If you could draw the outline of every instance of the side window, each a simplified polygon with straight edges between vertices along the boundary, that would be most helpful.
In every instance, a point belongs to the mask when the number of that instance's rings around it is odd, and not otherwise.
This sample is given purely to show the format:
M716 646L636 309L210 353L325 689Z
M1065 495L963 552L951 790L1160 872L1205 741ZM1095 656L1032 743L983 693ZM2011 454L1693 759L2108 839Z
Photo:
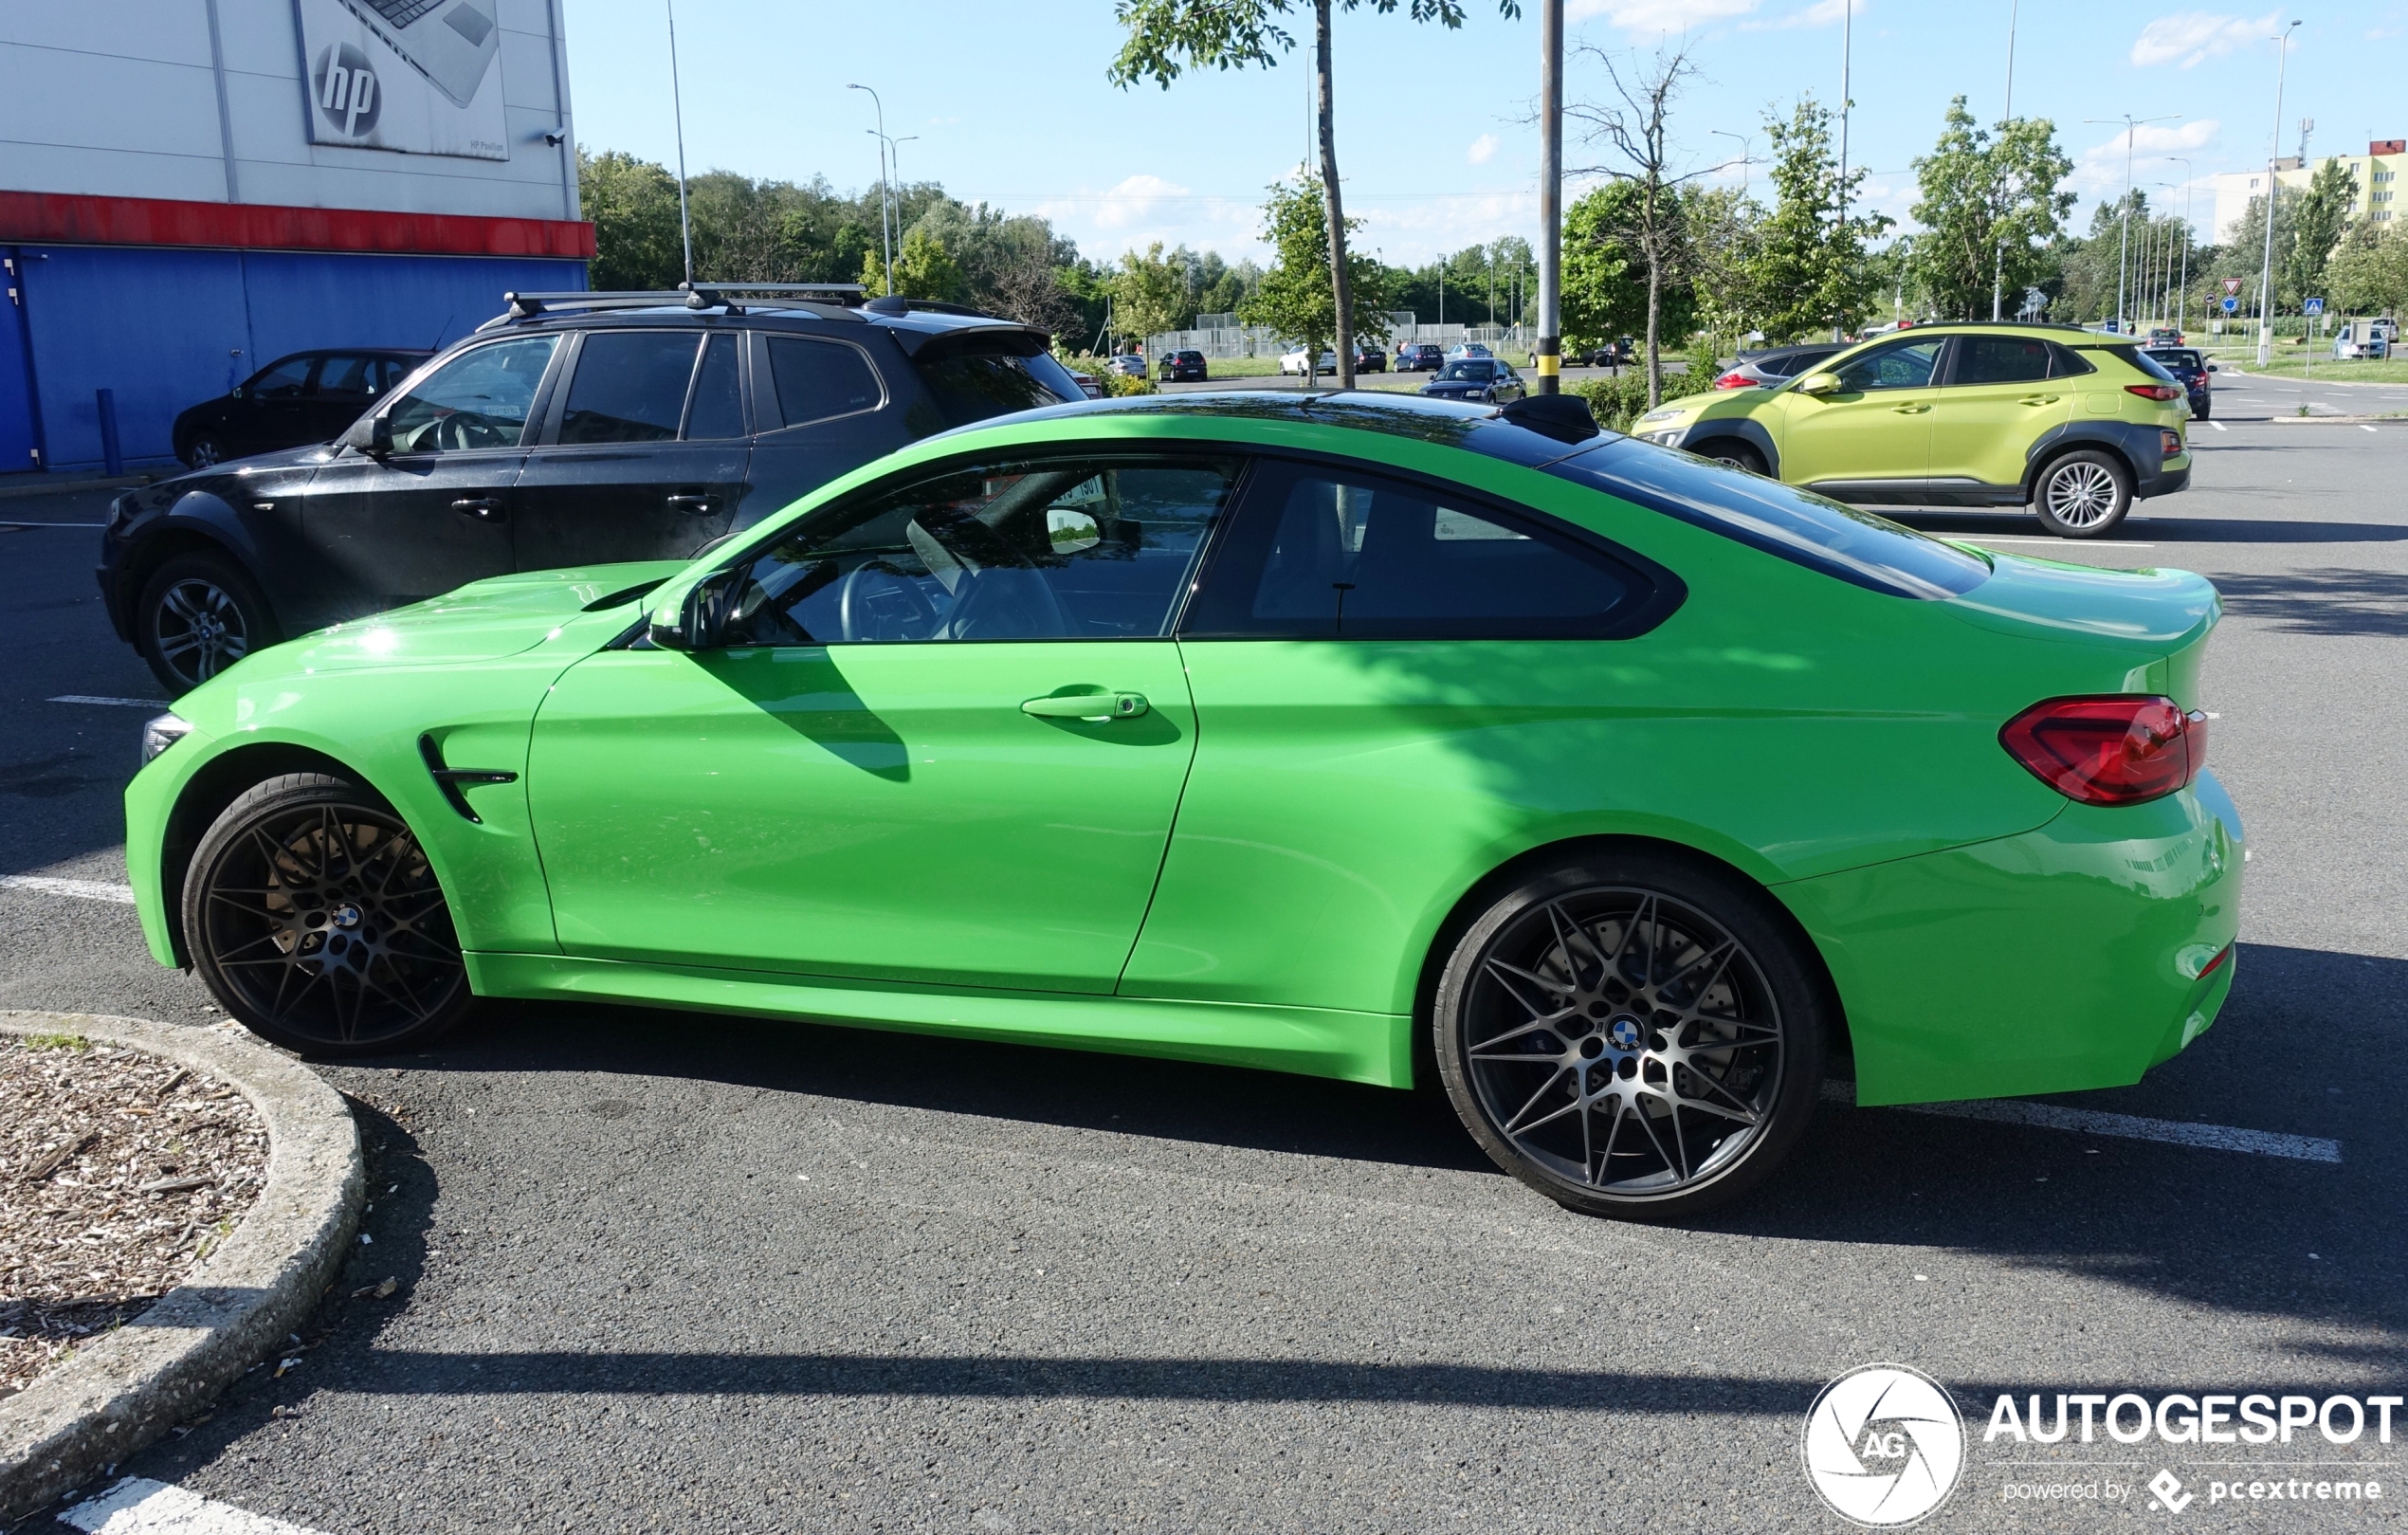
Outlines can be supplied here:
M768 341L773 380L784 425L791 427L879 408L885 399L883 386L864 356L850 345L775 336Z
M2051 350L2054 364L2053 376L2063 377L2083 375L2096 372L2095 366L2076 352L2061 345L2051 343Z
M1614 633L1625 612L1652 594L1649 577L1608 554L1541 521L1417 484L1308 466L1269 466L1249 493L1238 537L1216 560L1180 632L1187 636L1331 638L1512 638L1595 637Z
M1926 387L1932 382L1932 375L1946 338L1939 338L1889 346L1852 359L1834 370L1841 380L1842 391L1848 393Z
M558 434L561 445L645 442L673 439L678 435L696 359L698 336L689 330L588 333L578 354Z
M2051 368L2050 344L2042 338L1974 335L1961 338L1951 383L1961 386L2033 382L2048 378Z
M688 408L684 437L702 440L739 437L745 432L739 375L738 353L739 337L721 333L709 338L700 366L696 371L692 401Z
M737 586L725 643L759 646L1159 637L1166 633L1202 549L1226 505L1239 467L1234 459L1083 457L968 466L817 515L752 558Z
M411 372L411 365L396 359L382 359L377 364L372 393L382 393L399 384Z
M248 382L248 392L258 399L291 399L300 397L305 391L313 358L302 356L282 360L264 370Z
M357 398L363 398L375 393L373 384L374 365L372 359L358 356L337 356L324 358L320 369L318 391L320 395Z
M462 352L430 374L391 406L387 415L396 451L435 452L514 447L521 443L532 403L559 339L556 335L500 341Z

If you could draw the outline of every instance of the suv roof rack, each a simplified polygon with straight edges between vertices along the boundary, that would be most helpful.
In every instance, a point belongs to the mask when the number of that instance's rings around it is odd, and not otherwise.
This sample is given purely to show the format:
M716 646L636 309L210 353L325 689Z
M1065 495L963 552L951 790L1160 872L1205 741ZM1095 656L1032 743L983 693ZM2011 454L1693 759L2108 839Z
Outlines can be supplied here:
M742 313L742 299L792 299L809 303L815 295L821 302L849 307L861 304L865 290L860 283L686 283L670 290L527 292L504 292L507 313L502 320L524 320L548 312L683 305L692 309L723 308L732 313Z

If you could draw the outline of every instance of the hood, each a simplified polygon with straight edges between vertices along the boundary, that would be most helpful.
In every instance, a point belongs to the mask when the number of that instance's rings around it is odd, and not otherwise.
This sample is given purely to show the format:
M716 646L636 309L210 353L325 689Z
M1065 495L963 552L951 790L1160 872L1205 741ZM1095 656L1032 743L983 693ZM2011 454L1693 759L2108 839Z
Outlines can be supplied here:
M303 670L323 670L362 667L471 662L518 654L541 643L562 625L580 613L627 605L632 621L636 600L689 563L682 560L580 567L492 577L408 607L332 626L295 642L293 662Z
M2180 649L2202 637L2220 616L2220 599L2214 585L2201 576L2180 570L2109 570L1981 550L1994 568L1991 576L1968 592L1947 600L1947 607L1967 621L1983 628L2016 634L2118 641L2159 654Z

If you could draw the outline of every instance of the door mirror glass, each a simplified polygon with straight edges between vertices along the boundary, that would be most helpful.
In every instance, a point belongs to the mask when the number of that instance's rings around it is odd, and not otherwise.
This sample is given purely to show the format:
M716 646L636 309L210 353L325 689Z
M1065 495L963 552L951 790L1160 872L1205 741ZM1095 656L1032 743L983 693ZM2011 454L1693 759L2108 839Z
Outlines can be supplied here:
M1821 395L1834 393L1840 388L1840 380L1837 375L1828 372L1816 372L1804 376L1796 387L1798 393L1813 395Z
M655 613L647 634L653 647L695 652L718 648L722 644L729 608L728 599L744 572L740 569L715 572L688 590L682 601L676 624L663 624Z
M1048 509L1046 520L1051 552L1057 555L1074 554L1094 548L1102 541L1101 528L1095 518L1087 512L1059 505Z
M367 451L373 456L383 459L393 451L393 436L391 422L386 414L380 412L369 417Z

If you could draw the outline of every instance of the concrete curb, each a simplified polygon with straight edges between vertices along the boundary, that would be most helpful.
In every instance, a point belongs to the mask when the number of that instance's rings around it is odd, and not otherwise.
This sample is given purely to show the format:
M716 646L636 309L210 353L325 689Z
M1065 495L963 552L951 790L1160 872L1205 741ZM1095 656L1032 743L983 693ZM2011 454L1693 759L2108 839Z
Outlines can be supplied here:
M364 1197L364 1170L356 1124L339 1094L308 1069L243 1034L102 1015L0 1011L0 1031L10 1034L74 1033L98 1042L136 1048L217 1077L237 1088L259 1112L270 1138L265 1185L244 1221L192 1275L132 1323L105 1335L0 1404L0 1522L27 1516L110 1463L120 1462L200 1408L272 1349L313 1309L348 1252Z
M2408 425L2408 416L2395 415L2335 414L2303 416L2295 415L2270 416L2271 421L2279 424L2325 426L2329 425Z

